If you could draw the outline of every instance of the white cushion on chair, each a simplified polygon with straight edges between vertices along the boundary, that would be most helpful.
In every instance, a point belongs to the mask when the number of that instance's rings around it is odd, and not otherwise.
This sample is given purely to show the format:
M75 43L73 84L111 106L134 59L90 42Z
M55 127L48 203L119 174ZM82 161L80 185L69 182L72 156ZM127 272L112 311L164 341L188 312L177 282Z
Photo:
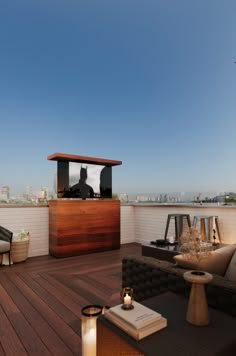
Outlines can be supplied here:
M10 249L10 243L6 241L0 241L0 253L8 252Z

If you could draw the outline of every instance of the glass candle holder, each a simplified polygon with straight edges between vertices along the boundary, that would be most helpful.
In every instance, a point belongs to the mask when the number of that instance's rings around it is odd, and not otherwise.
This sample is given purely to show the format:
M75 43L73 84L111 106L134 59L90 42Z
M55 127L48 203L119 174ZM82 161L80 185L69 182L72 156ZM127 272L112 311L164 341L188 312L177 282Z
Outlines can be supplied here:
M82 356L96 356L97 351L96 353L97 323L97 317L103 313L103 307L99 305L90 305L83 307L81 310L81 327L82 349Z
M134 308L133 303L132 305L133 297L133 289L129 287L125 287L121 292L121 298L122 308L126 310L129 310Z

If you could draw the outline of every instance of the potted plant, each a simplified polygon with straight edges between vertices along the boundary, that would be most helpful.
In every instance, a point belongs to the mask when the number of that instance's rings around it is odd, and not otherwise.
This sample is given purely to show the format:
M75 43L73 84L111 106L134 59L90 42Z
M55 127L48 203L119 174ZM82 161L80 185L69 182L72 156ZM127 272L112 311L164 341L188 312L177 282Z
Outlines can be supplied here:
M22 262L26 260L28 256L29 243L30 239L30 234L23 229L24 230L21 230L16 239L12 241L11 250L11 258L13 263L15 263Z

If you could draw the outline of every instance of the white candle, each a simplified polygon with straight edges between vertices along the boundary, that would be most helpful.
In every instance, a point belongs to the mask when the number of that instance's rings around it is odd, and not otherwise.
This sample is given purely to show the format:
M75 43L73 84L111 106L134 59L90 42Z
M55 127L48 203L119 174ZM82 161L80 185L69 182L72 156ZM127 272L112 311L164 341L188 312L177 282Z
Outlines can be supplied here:
M82 355L85 356L96 356L96 318L89 318L91 319L83 320L82 321Z
M127 293L124 298L124 304L128 305L131 304L131 298Z
M215 217L213 217L213 230L217 229L216 228L215 221Z

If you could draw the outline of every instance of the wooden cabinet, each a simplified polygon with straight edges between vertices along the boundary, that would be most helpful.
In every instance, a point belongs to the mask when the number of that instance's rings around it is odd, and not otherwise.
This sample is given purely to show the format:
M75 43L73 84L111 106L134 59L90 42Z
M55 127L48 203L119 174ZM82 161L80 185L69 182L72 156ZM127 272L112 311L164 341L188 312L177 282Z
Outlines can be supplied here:
M120 200L61 200L51 200L49 203L49 254L56 257L65 257L115 249L120 248Z

